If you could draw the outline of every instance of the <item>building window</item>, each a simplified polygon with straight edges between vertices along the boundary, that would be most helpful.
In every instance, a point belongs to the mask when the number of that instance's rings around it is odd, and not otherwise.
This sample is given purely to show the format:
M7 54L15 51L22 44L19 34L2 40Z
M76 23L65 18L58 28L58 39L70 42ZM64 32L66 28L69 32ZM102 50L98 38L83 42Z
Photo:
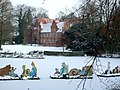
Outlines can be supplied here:
M51 37L51 32L49 36Z
M46 37L48 37L48 33L46 33Z
M43 37L45 37L45 33L44 32Z

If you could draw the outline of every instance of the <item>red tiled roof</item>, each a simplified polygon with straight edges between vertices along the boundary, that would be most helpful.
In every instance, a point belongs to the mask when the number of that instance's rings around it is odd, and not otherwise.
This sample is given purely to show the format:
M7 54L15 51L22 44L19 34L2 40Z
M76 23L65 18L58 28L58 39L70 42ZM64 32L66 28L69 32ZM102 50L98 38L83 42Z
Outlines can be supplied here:
M45 23L49 23L53 21L52 19L47 18L43 18L39 17L39 22Z

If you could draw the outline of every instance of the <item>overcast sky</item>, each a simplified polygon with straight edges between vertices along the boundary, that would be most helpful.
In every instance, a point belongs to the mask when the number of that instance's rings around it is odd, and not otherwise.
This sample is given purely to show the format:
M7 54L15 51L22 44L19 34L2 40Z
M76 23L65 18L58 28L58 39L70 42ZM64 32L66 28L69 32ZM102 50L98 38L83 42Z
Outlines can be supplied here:
M13 6L20 4L25 4L29 6L32 6L38 8L38 7L42 7L47 10L48 10L49 17L53 19L54 19L56 15L58 12L63 10L64 12L65 8L73 9L71 8L74 7L78 0L45 0L44 4L43 3L44 0L11 0Z

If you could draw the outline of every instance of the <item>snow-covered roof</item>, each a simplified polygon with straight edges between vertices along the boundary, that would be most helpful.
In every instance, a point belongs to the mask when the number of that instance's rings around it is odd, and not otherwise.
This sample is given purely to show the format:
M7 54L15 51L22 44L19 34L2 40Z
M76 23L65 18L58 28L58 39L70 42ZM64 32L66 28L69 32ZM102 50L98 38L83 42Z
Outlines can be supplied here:
M52 23L45 23L47 24L43 24L43 28L41 32L51 32L51 27Z
M57 23L58 27L58 31L56 32L62 32L62 30L64 26L64 22L59 22Z
M42 24L42 32L41 30L42 34L44 32L51 32L51 29L52 23L45 23L47 24ZM57 23L58 29L57 33L58 32L62 32L62 28L64 27L64 22L59 22Z

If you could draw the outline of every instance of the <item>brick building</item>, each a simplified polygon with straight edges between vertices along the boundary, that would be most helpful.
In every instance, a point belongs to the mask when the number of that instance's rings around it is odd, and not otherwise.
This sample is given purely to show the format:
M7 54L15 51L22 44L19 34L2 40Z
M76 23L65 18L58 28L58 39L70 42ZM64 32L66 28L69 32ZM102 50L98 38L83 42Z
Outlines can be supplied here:
M65 31L65 30L69 29L71 25L75 23L81 21L77 19L77 20L70 19L69 21L69 19L62 21L60 21L56 19L55 20L47 18L36 18L33 23L33 26L28 26L24 34L24 43L26 44L30 44L30 43L34 44L38 44L46 46L62 46L62 42L61 39L62 35Z

